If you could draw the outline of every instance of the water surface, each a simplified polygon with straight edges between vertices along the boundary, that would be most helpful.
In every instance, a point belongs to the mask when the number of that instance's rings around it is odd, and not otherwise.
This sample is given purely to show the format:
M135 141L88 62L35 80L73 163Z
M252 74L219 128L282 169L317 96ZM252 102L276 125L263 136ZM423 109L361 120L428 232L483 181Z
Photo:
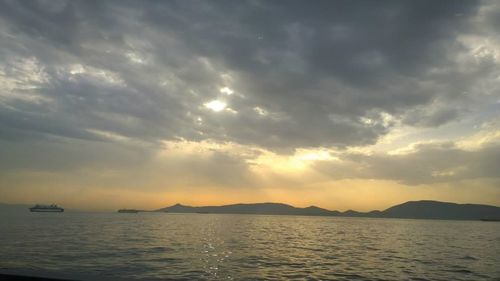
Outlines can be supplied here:
M26 272L58 277L73 277L83 279L131 279L276 280L290 279L303 280L500 280L500 223L472 221L416 220L289 216L143 213L135 214L103 213L23 213L0 213L0 272Z

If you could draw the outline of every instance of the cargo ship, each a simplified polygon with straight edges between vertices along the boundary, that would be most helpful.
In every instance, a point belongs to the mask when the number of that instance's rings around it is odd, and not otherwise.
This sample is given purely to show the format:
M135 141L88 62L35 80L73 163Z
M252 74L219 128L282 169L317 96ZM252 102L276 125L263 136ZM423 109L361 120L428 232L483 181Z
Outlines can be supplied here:
M47 205L42 205L38 204L33 207L29 208L30 212L64 212L64 209L60 207L55 204Z
M120 213L137 213L140 211L133 209L121 209L117 211Z

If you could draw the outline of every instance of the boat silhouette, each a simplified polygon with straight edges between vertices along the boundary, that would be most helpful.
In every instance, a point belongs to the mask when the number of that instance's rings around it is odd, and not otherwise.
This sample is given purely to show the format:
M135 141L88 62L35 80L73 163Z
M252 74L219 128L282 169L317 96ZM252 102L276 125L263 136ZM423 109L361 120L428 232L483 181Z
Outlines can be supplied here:
M119 209L118 212L121 213L137 213L140 211L133 209Z
M33 207L29 208L30 212L64 212L64 208L62 208L56 205L57 204L45 205L37 204Z

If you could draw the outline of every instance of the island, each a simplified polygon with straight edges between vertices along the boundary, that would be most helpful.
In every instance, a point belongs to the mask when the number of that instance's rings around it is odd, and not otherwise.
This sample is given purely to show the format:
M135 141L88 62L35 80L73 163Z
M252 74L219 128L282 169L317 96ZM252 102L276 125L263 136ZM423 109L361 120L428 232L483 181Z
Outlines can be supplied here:
M179 204L155 210L157 212L182 213L215 214L251 214L274 215L327 216L356 217L389 218L422 219L470 220L495 221L500 220L500 207L487 205L475 204L461 204L427 200L411 201L396 205L382 211L376 210L368 212L361 212L350 210L344 212L326 209L315 206L300 208L281 203L265 203L237 204L217 206L202 206L198 207Z

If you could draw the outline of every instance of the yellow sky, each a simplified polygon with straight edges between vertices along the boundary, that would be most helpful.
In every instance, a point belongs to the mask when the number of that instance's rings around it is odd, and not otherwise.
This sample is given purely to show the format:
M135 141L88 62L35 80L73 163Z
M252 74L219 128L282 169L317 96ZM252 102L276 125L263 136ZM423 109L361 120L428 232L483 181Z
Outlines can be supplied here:
M91 166L67 171L33 171L13 170L3 174L0 191L1 202L22 203L58 203L68 208L90 210L111 210L122 208L155 209L179 203L196 206L240 203L279 202L301 207L313 205L333 210L344 211L350 209L365 211L377 209L381 210L406 201L427 199L465 203L478 203L500 205L500 190L496 187L497 181L481 178L411 184L395 180L379 178L366 178L362 173L357 176L336 178L316 167L324 162L334 169L345 169L345 153L326 149L298 149L292 154L280 154L258 148L230 143L196 142L164 142L163 148L146 163L118 168L95 168ZM490 132L471 136L476 146L482 138L488 144L497 139L498 134ZM398 156L415 153L415 144L408 149L394 148ZM377 145L369 151L365 149L361 155L370 155L377 152ZM355 166L346 166L351 170L360 169ZM468 149L480 149L469 144ZM463 145L471 142L462 141ZM387 146L382 140L381 145Z

